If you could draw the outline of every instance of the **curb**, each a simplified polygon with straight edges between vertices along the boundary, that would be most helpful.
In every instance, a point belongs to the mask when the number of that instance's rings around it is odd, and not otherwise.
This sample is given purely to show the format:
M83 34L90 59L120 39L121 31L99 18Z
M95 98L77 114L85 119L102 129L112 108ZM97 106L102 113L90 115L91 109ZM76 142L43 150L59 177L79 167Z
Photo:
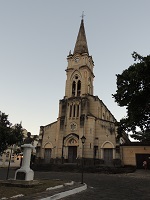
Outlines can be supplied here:
M78 193L87 189L87 184L84 183L83 185L77 188L72 189L64 192L61 192L57 194L44 198L39 199L41 200L55 200L63 198L74 194Z
M56 189L63 188L65 186L72 186L74 183L74 181L70 181L72 182L64 183L63 185L59 185L52 187L46 189L46 191L55 190Z

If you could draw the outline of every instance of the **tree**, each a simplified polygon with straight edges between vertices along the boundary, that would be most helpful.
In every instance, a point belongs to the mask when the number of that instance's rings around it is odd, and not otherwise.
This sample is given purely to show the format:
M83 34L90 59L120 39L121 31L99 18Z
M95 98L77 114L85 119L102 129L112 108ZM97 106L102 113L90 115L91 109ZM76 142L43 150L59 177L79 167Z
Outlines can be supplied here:
M140 133L144 135L146 133L150 133L150 79L150 55L144 57L140 55L135 52L133 52L132 56L136 62L127 69L122 72L122 74L117 74L117 89L115 94L113 94L113 97L118 104L118 105L122 107L125 106L127 111L127 116L124 118L120 120L119 126L121 127L120 130L125 130L132 131L134 137L138 134L137 130L137 126L140 130Z
M150 144L150 130L146 130L143 132L140 131L133 134L132 137L133 138L140 141L141 142L149 142Z
M9 121L8 119L8 115L5 114L0 111L0 154L2 154L6 149L12 145L17 144L17 145L22 143L23 139L23 131L21 123L19 124L15 124L13 127L12 125Z

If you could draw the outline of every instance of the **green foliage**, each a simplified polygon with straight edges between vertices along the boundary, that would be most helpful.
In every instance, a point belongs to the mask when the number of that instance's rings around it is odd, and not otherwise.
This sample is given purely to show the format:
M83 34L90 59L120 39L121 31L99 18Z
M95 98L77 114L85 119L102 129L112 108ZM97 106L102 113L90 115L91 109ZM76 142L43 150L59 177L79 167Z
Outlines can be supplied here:
M12 125L9 121L8 119L8 115L5 114L0 111L0 154L1 154L10 146L14 144L18 144L17 145L22 143L23 139L23 132L22 125L20 124L15 124L13 127Z
M150 129L150 55L144 57L134 52L132 56L136 62L127 69L122 72L122 74L117 74L117 88L116 92L113 96L113 97L118 104L118 105L122 107L125 106L127 110L127 116L121 120L119 124L120 124L121 129L131 131L135 134L136 134L136 128L139 127L141 131L142 135L145 131Z
M130 136L136 140L139 140L141 142L146 142L150 143L150 130L147 130L143 132L137 132Z

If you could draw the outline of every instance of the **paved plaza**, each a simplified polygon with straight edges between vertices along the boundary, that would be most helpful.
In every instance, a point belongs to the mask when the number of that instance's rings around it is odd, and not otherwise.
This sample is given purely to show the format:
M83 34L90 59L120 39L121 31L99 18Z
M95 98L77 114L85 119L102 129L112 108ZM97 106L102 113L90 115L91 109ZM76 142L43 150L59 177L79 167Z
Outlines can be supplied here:
M77 200L75 199L82 200L92 200L136 200L149 200L150 198L150 170L145 171L143 170L138 170L134 173L124 174L103 174L85 173L84 176L84 182L88 185L88 189L87 190L77 194L65 198L62 200ZM81 174L79 173L61 172L35 172L35 179L60 179L68 181L71 180L78 182L81 182ZM6 169L0 168L0 180L2 180L6 179ZM9 178L14 178L14 176L15 170L10 169L9 176Z

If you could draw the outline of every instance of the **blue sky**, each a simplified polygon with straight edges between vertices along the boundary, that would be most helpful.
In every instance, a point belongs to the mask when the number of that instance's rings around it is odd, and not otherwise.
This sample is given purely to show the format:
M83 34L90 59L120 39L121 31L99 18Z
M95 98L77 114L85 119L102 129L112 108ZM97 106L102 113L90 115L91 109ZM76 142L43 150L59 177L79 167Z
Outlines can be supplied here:
M94 95L97 95L106 105L118 121L126 115L125 108L118 107L111 95L116 92L116 78L115 74L119 74L134 62L131 55L134 50L144 56L149 54L150 50L149 39L150 41L150 28L149 23L150 15L149 11L150 5L150 0L121 0L75 0L77 1L65 0L0 0L0 89L1 93L0 104L0 110L9 115L9 119L13 124L22 121L22 126L33 134L38 134L40 125L46 125L57 120L58 112L59 100L63 98L65 94L65 88L67 60L66 59L71 49L73 51L80 25L82 10L85 14L84 21L87 40L90 55L92 55L95 64L94 71L95 76L94 83Z

